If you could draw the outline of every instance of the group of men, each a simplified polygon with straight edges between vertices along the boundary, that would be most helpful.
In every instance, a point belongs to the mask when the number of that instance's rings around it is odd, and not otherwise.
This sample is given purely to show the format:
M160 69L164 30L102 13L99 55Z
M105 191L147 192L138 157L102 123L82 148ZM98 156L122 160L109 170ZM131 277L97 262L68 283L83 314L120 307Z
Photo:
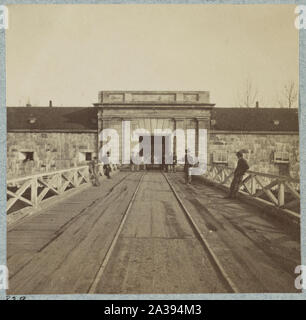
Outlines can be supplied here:
M99 175L99 169L98 164L97 157L93 157L93 161L92 159L89 163L89 174L92 185L97 187L100 186ZM110 174L112 170L109 159L110 155L108 151L106 155L107 158L103 165L103 169L105 176L109 179L111 178Z
M161 170L167 172L176 172L177 159L176 156L171 153L170 152L167 156L167 160L165 155L161 157L163 158L159 159L157 158L159 157L154 156L154 162L155 164L160 163L161 167ZM131 157L131 164L130 162L131 171L147 170L147 162L144 156L140 156L137 162L136 160L136 156L134 152Z
M231 199L236 198L238 192L244 175L249 168L247 161L243 158L243 154L240 150L236 154L238 160L233 179L231 183L229 194L225 198ZM94 186L100 186L99 177L99 172L97 160L97 157L94 157L92 161L89 162L89 172L91 181ZM185 150L184 172L186 184L190 184L192 175L191 174L192 163L193 163L189 150ZM169 154L173 160L171 164L166 164L164 157L162 160L162 170L169 172L176 172L177 159L175 155ZM105 176L109 179L111 178L110 174L112 170L110 163L110 156L109 152L107 152L103 167L104 172ZM146 165L144 160L144 156L140 157L140 164L136 165L132 154L131 165L131 170L133 171L141 169L146 170Z

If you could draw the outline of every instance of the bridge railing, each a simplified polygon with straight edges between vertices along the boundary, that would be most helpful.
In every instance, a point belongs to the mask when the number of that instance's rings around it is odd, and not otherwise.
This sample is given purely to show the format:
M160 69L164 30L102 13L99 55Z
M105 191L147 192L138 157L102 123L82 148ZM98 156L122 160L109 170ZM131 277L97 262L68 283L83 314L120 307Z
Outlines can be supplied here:
M267 202L271 205L288 211L296 217L300 217L300 183L299 179L295 179L290 177L252 171L247 171L244 176L239 191L240 193L245 194L264 202ZM229 187L233 178L235 169L220 165L208 165L207 171L204 175L204 178L211 181L224 186Z
M29 206L37 208L41 202L51 197L63 194L65 192L71 189L79 187L90 182L89 166L80 166L61 170L48 172L40 174L32 175L14 179L7 180L7 213L21 209L24 207ZM98 172L99 176L104 176L103 164L98 164ZM118 170L118 166L111 164L112 171Z

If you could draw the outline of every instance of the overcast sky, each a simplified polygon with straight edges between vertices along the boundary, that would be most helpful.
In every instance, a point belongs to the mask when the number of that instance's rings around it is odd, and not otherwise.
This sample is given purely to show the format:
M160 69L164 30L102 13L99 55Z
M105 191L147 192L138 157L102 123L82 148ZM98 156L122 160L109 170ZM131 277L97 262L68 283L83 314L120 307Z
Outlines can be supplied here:
M211 101L220 107L237 106L237 95L242 89L248 77L258 89L260 105L273 107L277 106L277 97L283 86L289 81L298 82L298 32L294 26L294 5L123 5L9 5L9 27L6 38L7 50L7 106L25 105L29 97L32 105L45 106L52 99L55 106L90 106L98 100L98 90L206 90L211 92Z

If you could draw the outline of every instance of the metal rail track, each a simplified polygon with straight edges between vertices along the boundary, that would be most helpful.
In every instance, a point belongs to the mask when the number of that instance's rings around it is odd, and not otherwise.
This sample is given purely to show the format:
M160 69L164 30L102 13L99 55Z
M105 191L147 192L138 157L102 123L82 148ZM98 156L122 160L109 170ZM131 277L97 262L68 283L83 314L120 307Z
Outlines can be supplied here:
M189 212L184 205L181 199L178 195L172 184L164 173L162 173L166 181L178 202L187 220L204 250L208 253L209 256L212 263L223 282L226 287L228 288L229 292L238 293L239 291L235 284L232 281L224 269L219 260L212 250ZM97 272L95 277L88 290L88 293L91 294L95 293L98 285L101 279L109 261L113 251L117 243L120 234L124 226L126 220L130 212L138 191L141 183L145 174L144 172L139 180L137 186L129 203L123 215L120 223L112 241L111 242L106 254Z
M97 203L98 201L105 200L110 196L112 190L118 186L130 176L132 174L128 174L125 176L113 185L109 191L103 197L99 197L93 200L90 205L84 208L77 214L68 221L58 229L55 233L55 235L51 240L38 250L38 253L42 251L48 246L56 240L67 228L84 214L84 211L86 214L87 209L91 207ZM7 232L9 232L14 231L14 227L15 228L22 224L23 220L21 218L20 221L15 223L8 228ZM10 274L10 280L14 278L27 264L31 262L31 259L19 269L12 274ZM38 212L37 215L39 214Z
M240 293L237 287L230 278L220 262L218 258L215 254L207 241L203 235L200 229L183 203L181 199L170 181L166 175L162 173L164 177L171 189L173 193L184 213L188 221L196 236L200 242L204 250L208 253L213 265L214 265L215 269L222 279L224 283L231 293Z
M137 186L129 203L123 215L120 223L112 241L103 260L103 261L99 268L93 281L88 290L88 294L94 294L100 281L103 275L105 269L108 263L112 253L118 240L120 234L122 230L129 213L136 197L136 196L145 173L144 173L139 180Z

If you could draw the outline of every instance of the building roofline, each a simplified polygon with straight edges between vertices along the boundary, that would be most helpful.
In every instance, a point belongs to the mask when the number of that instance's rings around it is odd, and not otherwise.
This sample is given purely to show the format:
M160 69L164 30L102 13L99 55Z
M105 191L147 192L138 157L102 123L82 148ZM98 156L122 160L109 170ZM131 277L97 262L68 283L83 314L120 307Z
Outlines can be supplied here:
M7 132L10 133L20 133L24 132L31 133L97 133L97 131L98 129L63 129L7 129Z
M47 106L6 106L6 108L12 108L10 109L17 108L22 108L31 110L32 109L40 109L44 108L49 109L80 109L93 108L93 106L92 105L86 106L52 106L52 107L45 105Z
M299 131L248 131L230 130L210 130L209 132L212 134L259 134L266 135L264 134L283 135L299 135Z

